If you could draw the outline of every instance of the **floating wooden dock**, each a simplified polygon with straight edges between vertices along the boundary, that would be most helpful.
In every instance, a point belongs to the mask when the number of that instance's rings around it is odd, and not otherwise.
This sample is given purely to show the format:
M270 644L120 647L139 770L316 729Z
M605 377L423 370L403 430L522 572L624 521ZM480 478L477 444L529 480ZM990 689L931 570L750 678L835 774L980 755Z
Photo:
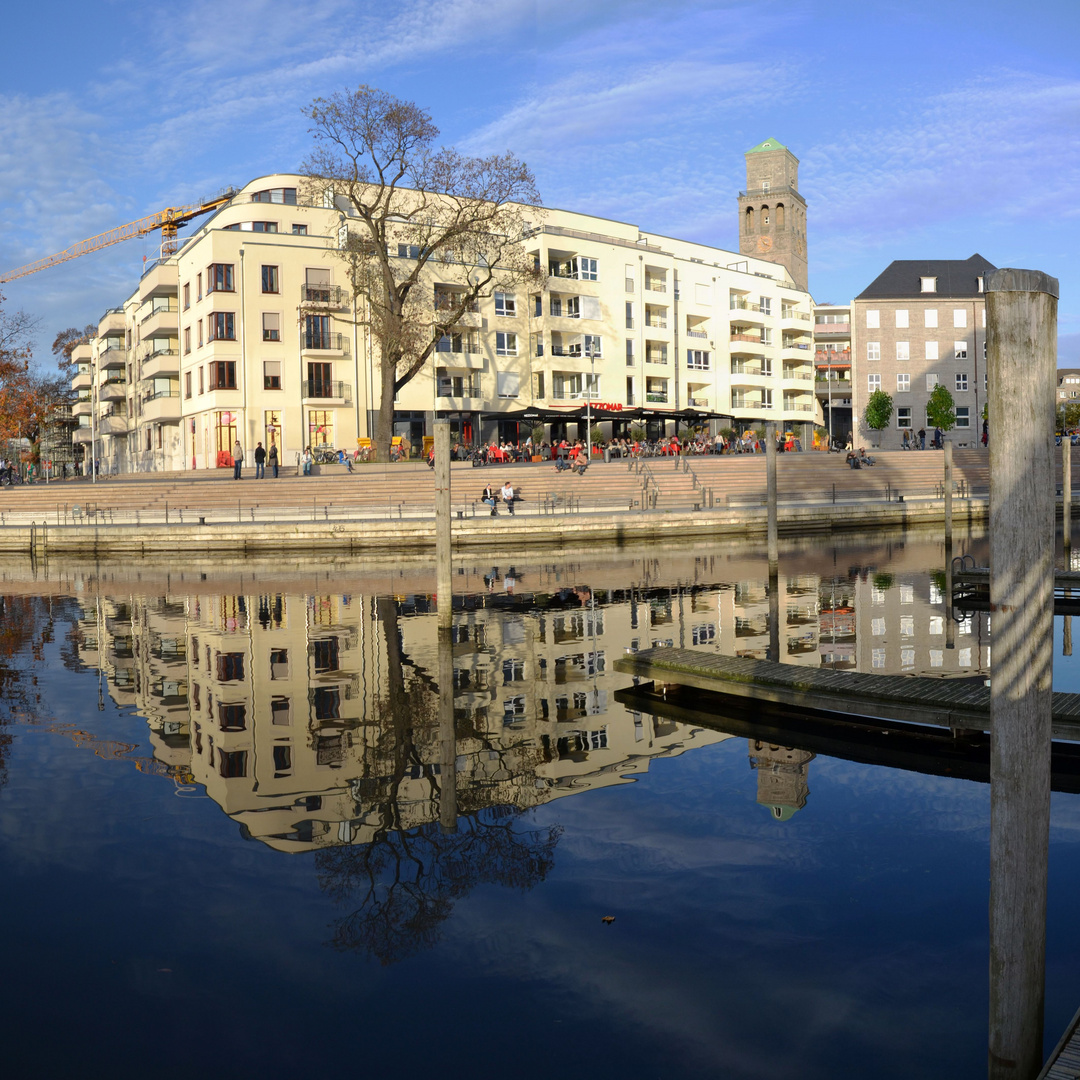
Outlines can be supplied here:
M991 609L989 590L990 586L990 568L970 568L955 570L953 574L952 597L954 607L964 610L978 610L987 611ZM1080 615L1080 572L1056 570L1054 574L1054 612L1058 615Z
M1076 1080L1080 1075L1080 1011L1073 1018L1069 1026L1038 1076L1038 1080Z
M981 678L953 679L868 674L792 665L712 654L690 649L657 648L626 655L616 660L615 669L658 684L670 684L720 694L816 710L822 712L961 730L988 731L990 727L990 691ZM1080 742L1080 694L1053 693L1053 737Z

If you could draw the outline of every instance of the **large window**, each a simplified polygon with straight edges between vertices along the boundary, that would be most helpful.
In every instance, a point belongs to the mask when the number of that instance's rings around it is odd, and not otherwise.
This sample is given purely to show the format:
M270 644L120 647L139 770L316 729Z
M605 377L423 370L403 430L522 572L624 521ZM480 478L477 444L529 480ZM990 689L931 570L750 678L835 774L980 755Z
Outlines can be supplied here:
M334 446L334 414L333 410L308 410L308 443L311 447L322 446Z
M264 389L271 390L279 390L282 388L281 377L281 361L276 360L272 361L268 360L263 362L264 376Z
M261 268L261 281L263 293L279 293L279 270L278 266L264 265Z
M516 297L512 294L500 292L495 292L494 297L496 315L512 317L516 315Z
M880 342L867 342L867 362L879 362L881 358Z
M262 316L263 336L263 341L280 341L280 314L275 312L264 312Z
M873 373L868 375L868 392L873 393L881 389L881 375L878 373Z
M925 341L925 359L930 360L935 360L939 359L938 341Z
M970 410L968 406L956 406L956 427L959 429L966 429L970 427Z
M232 264L211 264L207 271L207 293L219 291L234 291L234 268Z
M907 373L898 373L896 377L897 383L896 389L898 393L909 392L910 390L910 375Z
M710 370L710 351L687 349L687 367L692 369L705 370Z
M506 356L517 355L517 335L514 333L496 332L496 354L502 356Z
M297 188L274 188L251 193L251 202L273 203L288 205L297 205Z
M330 330L330 316L317 316L307 315L305 319L305 349L327 349L332 347L332 338Z
M968 377L967 373L956 373L955 378L955 390L958 392L966 392L968 389Z
M967 341L954 341L954 357L958 360L963 360L967 359Z
M866 329L876 329L880 327L880 311L876 309L868 309L866 312Z
M899 361L908 361L910 358L910 343L906 341L896 341L896 359Z
M908 309L897 309L895 312L895 322L896 328L909 328L909 313Z
M208 319L208 340L235 340L235 314L230 312L215 312Z
M209 390L232 389L237 389L236 374L236 363L232 361L216 361L209 364Z
M897 408L897 426L901 429L910 429L912 426L912 407L902 406Z
M328 398L334 396L332 378L333 364L324 362L309 362L307 366L308 380L305 396L312 398Z

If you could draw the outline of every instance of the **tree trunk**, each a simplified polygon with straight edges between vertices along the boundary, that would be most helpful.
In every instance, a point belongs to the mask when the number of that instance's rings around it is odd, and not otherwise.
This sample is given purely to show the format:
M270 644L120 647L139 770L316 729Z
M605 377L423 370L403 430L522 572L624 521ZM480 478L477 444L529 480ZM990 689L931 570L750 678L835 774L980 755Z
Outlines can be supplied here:
M393 424L396 369L396 360L384 357L381 363L381 377L380 404L375 420L375 440L378 462L389 462L393 428Z

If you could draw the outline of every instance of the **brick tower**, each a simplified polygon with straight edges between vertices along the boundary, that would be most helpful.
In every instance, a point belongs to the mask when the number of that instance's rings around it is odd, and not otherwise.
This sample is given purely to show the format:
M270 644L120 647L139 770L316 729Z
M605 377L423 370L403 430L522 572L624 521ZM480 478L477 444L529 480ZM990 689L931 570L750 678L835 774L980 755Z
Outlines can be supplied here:
M808 286L808 269L806 235L806 202L798 191L798 160L785 146L774 139L768 139L746 152L746 190L739 194L739 224L740 253L784 265L799 289L806 290Z

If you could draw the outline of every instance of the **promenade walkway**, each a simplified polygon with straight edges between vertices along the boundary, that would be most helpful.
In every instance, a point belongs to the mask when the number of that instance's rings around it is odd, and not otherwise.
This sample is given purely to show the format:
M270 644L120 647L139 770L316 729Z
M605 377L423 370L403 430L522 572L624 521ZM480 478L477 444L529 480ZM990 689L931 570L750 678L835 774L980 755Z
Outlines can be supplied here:
M253 468L236 482L229 470L125 475L0 489L0 550L92 551L100 554L200 548L204 550L269 550L290 541L307 549L424 549L434 544L434 474L423 462L381 466L327 466L308 478L284 469L278 479L255 480ZM763 455L595 461L583 475L556 471L550 462L472 467L467 463L453 463L452 494L456 545L490 545L492 533L512 532L520 543L564 543L569 539L665 538L669 536L755 536L765 531L765 460ZM941 522L943 456L941 452L881 452L874 467L851 471L841 455L817 453L785 454L777 459L781 534L794 535L891 525L908 526ZM955 453L954 479L961 502L954 507L958 528L986 517L988 455L982 449ZM503 507L494 519L479 498L486 482L498 489L508 478L521 497L512 519Z

